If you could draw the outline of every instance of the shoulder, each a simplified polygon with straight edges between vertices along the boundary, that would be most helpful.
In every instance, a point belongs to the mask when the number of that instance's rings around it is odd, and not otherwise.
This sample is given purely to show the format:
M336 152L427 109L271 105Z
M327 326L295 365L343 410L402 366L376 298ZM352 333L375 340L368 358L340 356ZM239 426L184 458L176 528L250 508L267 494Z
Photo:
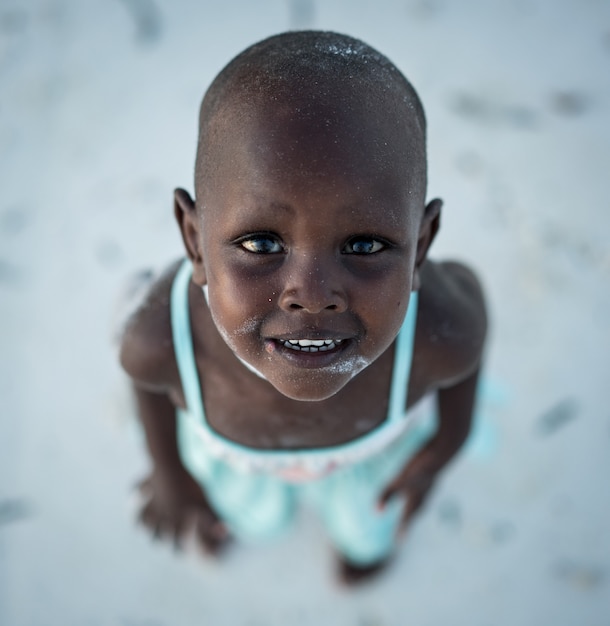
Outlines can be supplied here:
M141 303L127 321L120 343L120 359L121 365L128 375L138 384L152 388L166 388L175 377L176 368L172 335L170 300L172 284L179 266L177 262L172 265L151 285Z
M480 363L484 349L488 323L486 306L482 286L476 274L468 267L460 263L451 261L440 263L428 261L423 271L418 320L418 336L426 356L427 368L439 384L450 384L472 373Z

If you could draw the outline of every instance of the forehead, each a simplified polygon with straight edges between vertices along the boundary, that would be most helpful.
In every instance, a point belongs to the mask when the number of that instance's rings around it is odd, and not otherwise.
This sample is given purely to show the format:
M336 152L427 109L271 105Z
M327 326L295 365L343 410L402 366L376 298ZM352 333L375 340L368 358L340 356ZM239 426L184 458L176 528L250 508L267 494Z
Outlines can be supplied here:
M327 190L336 188L338 194L348 189L371 193L380 188L401 197L405 203L418 205L423 203L425 190L425 147L423 134L413 110L402 95L393 90L381 91L356 81L338 83L294 85L291 89L270 90L257 93L247 90L235 93L217 113L207 134L207 166L205 172L198 173L199 186L198 195L205 196L226 194L238 187L262 194L270 187L280 188L293 195L321 184Z

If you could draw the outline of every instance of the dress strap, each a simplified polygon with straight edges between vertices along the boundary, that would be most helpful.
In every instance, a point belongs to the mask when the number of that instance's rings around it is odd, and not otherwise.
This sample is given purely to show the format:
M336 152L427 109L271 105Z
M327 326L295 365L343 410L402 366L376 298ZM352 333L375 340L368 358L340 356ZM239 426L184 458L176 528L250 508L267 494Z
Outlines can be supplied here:
M190 322L188 294L192 271L192 263L187 257L180 266L172 284L170 306L173 343L176 360L188 410L200 420L204 420L203 406L194 353Z
M398 335L396 339L394 361L389 402L388 423L402 420L406 411L407 396L414 346L418 307L418 291L413 291L410 296L410 300L406 316Z

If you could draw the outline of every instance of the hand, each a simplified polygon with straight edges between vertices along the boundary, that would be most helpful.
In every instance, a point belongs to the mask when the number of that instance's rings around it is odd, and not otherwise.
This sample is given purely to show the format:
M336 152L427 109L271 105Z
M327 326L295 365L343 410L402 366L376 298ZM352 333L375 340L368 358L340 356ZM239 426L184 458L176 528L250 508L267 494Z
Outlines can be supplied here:
M443 464L433 446L430 443L416 453L403 469L382 492L378 504L382 510L389 500L396 496L406 497L406 504L400 526L400 533L404 532L412 517L424 504L434 485L437 476Z
M197 539L208 554L217 555L228 539L228 530L210 506L201 487L184 468L156 468L138 486L145 500L139 515L139 520L152 531L154 537L159 538L171 537L176 548L180 547L181 540L190 529L194 528Z

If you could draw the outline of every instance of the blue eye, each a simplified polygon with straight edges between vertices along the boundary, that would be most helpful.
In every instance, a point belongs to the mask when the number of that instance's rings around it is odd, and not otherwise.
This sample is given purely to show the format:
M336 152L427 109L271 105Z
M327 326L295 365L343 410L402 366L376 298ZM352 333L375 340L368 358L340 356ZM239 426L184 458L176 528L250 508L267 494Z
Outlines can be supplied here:
M249 252L257 254L276 254L283 251L283 247L275 236L264 234L263 234L249 236L241 240L239 243L243 248Z
M387 245L383 242L371 237L355 237L346 243L343 252L348 254L365 255L369 255L374 254L384 249Z

